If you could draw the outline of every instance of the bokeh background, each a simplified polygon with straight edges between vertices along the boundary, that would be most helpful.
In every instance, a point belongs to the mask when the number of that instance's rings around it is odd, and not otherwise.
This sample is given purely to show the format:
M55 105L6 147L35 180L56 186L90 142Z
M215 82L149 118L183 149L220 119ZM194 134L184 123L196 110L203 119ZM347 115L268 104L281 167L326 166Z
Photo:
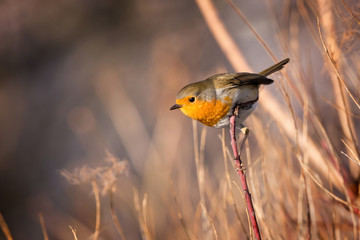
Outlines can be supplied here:
M14 239L43 239L39 215L41 213L50 239L73 239L69 225L76 229L79 239L89 239L94 232L96 217L95 199L90 179L99 179L99 168L113 165L105 160L112 156L119 161L127 161L127 170L119 171L115 181L110 184L113 188L115 210L127 239L140 239L144 232L134 200L135 192L139 193L141 207L147 210L149 236L155 239L204 239L215 237L206 235L201 212L198 178L199 171L194 160L193 123L178 111L168 111L174 103L177 91L186 84L203 79L215 73L236 71L209 29L196 1L132 0L113 1L71 0L48 1L34 0L5 0L0 4L0 210ZM316 16L321 16L321 1L292 1L288 0L246 1L234 1L279 60L288 57L292 59L286 68L288 76L309 104L313 108L333 147L336 159L341 161L351 184L357 189L357 173L350 174L350 160L339 152L348 150L340 140L347 139L338 116L339 107L335 103L330 77L334 73L321 45L317 29ZM295 150L299 145L288 140L276 121L261 106L248 121L251 130L245 160L253 159L249 178L258 173L260 181L253 185L260 189L254 200L263 203L265 216L260 216L264 235L276 239L297 236L300 228L298 202L307 201L298 199L302 172L297 157L307 151ZM203 151L205 178L205 207L220 239L237 239L236 236L249 237L245 209L240 194L233 185L234 194L230 194L226 173L234 180L238 181L229 161L229 172L225 169L220 129L203 129L199 123L198 132L207 140ZM344 78L355 98L359 95L359 2L333 0L328 2L335 22L335 39L342 53ZM227 1L215 0L214 5L221 20L254 71L260 71L275 63ZM349 212L348 207L335 202L312 181L308 179L313 205L326 203L340 213L333 218L325 212L311 210L312 223L320 228L310 230L315 237L356 236L359 227L353 227L357 214L340 228L336 223ZM282 75L278 74L272 76L277 83L266 87L291 118L291 108L299 121L304 118L304 105L297 102L289 84L279 85ZM110 212L109 195L105 178L100 177L101 211L100 239L120 239ZM350 117L354 122L353 134L357 139L359 110L350 99ZM76 169L82 173L76 186L61 174L64 169L71 173ZM308 133L320 150L322 138L316 134L319 127L310 125ZM325 188L333 189L330 180L314 170L316 176L323 179ZM185 234L184 227L176 215L182 212L190 237ZM335 194L345 200L346 195L341 187L335 188ZM240 218L234 213L233 202L238 202ZM279 202L274 192L277 188L283 194ZM265 181L272 194L262 188ZM255 126L264 126L258 135ZM340 235L333 234L332 227L340 231ZM278 219L280 209L287 209ZM224 142L229 143L227 130ZM288 90L289 99L282 93ZM304 129L303 121L297 127ZM6 239L1 232L0 239Z

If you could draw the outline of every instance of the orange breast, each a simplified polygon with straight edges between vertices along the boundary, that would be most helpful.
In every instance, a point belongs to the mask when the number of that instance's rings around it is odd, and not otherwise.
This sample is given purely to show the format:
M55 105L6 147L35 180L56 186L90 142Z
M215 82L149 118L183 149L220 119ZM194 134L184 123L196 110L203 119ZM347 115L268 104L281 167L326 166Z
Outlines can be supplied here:
M228 114L229 109L230 111L232 100L228 97L226 97L224 101L218 100L213 100L209 102L203 100L199 100L192 104L180 108L183 113L191 118L192 118L199 121L204 124L209 126L213 126L221 119Z

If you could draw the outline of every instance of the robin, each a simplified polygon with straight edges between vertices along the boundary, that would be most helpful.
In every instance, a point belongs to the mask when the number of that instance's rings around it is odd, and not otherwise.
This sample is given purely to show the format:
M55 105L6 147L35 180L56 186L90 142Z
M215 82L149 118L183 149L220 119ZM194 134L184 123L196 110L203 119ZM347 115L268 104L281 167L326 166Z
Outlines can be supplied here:
M185 115L202 123L210 127L221 128L229 126L229 120L236 107L238 110L236 116L236 126L243 127L242 123L254 110L257 104L259 93L259 87L261 84L268 85L274 82L272 79L267 78L267 76L282 69L291 59L287 58L276 64L258 73L224 73L214 75L202 81L192 83L182 88L178 93L176 97L176 104L171 107L170 110L180 109Z

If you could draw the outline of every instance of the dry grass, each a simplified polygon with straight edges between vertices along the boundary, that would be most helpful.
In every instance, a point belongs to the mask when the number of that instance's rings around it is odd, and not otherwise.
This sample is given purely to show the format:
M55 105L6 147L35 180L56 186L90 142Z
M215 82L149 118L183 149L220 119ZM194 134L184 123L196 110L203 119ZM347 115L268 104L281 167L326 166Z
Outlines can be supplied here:
M1 213L0 214L0 224L2 231L4 234L7 240L13 240L13 238L6 222Z
M260 93L259 108L246 122L251 132L241 156L245 164L249 188L263 239L360 239L360 210L359 181L360 173L359 142L360 48L359 6L346 0L318 1L302 0L266 1L265 7L269 10L268 28L273 27L275 41L262 36L262 32L248 18L247 13L241 10L241 4L227 0L227 11L239 15L238 24L245 22L247 34L252 34L254 43L264 49L262 56L275 60L289 57L292 61L278 74L273 76L276 87L263 88ZM103 110L108 116L128 161L121 161L108 152L103 163L85 165L72 171L63 170L62 174L74 187L83 191L93 208L87 209L81 202L77 204L77 216L71 216L60 211L50 210L38 215L44 239L147 239L253 239L253 235L238 178L232 166L232 157L229 150L229 136L224 129L219 137L219 130L206 128L193 120L192 137L190 120L184 118L178 113L168 113L151 98L147 99L153 104L150 124L148 117L148 107L140 107L124 82L118 80L129 77L122 70L116 71L112 66L96 64L97 74L91 79L91 85ZM158 101L169 102L190 75L179 51L166 39L158 38L153 43L151 56L157 84L163 87L151 89ZM217 6L211 0L196 0L198 7L216 42L235 71L254 71L248 63L244 46L239 46ZM87 138L72 117L69 121L74 132L87 145ZM5 220L0 213L0 225L6 239L13 239ZM65 197L77 202L73 195ZM90 155L93 145L89 144L88 148Z
M42 213L39 213L39 219L41 226L43 234L43 236L44 240L49 240L48 234L46 229L45 222L44 218Z

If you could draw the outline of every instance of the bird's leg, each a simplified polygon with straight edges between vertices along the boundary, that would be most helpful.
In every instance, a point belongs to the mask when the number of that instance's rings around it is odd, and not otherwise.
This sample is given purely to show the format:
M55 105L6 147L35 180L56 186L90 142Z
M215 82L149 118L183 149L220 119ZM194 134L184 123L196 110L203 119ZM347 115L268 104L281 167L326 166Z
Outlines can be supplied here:
M240 161L240 157L244 146L244 144L245 142L249 133L249 130L245 125L241 124L239 126L241 130L241 131L245 136L243 140L242 141L238 157ZM239 117L239 113L241 106L242 105L236 105L235 109L234 107L233 115ZM240 166L236 167L238 171L239 170L243 171L245 170L245 166L244 168L243 164L241 160L240 162ZM233 129L236 130L236 129L237 128ZM235 132L234 133L235 135Z

